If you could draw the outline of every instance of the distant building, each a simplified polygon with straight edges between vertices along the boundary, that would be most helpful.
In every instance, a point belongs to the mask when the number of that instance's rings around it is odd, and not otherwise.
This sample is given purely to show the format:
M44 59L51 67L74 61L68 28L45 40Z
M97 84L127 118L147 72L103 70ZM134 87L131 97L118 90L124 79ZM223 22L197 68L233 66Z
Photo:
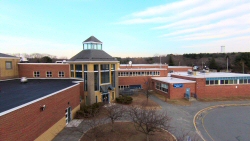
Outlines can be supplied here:
M18 64L20 60L20 58L18 57L11 56L6 54L0 53L0 80L7 79L17 78L18 76Z

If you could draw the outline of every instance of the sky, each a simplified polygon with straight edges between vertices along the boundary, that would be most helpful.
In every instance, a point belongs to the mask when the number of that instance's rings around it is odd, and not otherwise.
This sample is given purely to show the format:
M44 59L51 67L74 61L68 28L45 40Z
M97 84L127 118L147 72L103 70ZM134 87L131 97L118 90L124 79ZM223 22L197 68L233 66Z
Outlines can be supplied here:
M103 42L103 50L114 57L151 57L157 55L195 53L216 53L221 52L221 46L225 46L225 52L250 52L250 0L173 0L94 0L66 0L62 1L56 0L27 0L23 1L9 0L0 0L0 52L8 54L20 53L21 54L28 53L26 54L38 53L54 55L59 58L64 57L71 58L83 49L82 42L92 35Z

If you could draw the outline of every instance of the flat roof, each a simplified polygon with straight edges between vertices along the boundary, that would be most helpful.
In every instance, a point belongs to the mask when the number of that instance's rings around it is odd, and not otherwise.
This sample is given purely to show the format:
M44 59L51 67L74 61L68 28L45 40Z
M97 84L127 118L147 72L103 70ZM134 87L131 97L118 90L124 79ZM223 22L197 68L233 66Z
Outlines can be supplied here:
M38 99L56 92L74 85L76 85L77 84L72 82L74 81L78 81L80 80L72 79L28 79L28 82L24 84L25 83L20 83L20 79L15 79L17 80L0 81L0 114L5 111L12 109L27 103Z
M167 66L169 64L132 64L132 66ZM120 64L120 66L131 66L128 64Z
M168 70L165 68L121 68L123 69L119 68L118 71L135 71L148 70Z
M193 68L190 66L168 66L168 68Z
M171 83L194 83L197 81L193 81L184 79L175 78L171 77L152 77L153 80L157 80L162 82Z
M193 75L191 75L186 72L177 72L175 73L170 73L173 75L177 75L193 78L208 78L223 77L250 77L250 74L233 73L225 72L211 72L207 73L193 72Z

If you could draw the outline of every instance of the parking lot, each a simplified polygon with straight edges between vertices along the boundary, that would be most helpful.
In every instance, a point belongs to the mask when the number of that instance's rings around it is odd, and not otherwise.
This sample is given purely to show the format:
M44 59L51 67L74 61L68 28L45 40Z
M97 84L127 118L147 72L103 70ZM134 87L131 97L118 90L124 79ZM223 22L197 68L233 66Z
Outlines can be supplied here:
M221 140L226 141L246 141L250 139L250 106L238 106L234 107L222 107L213 109L207 112L203 117L203 126L204 130L201 132L204 137L207 141L217 141Z

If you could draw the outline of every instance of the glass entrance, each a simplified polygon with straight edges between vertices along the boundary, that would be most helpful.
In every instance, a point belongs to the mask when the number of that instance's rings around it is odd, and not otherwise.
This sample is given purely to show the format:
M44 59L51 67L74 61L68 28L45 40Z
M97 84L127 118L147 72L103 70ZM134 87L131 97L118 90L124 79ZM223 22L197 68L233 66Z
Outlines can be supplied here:
M109 103L109 93L103 93L102 96L102 102L105 103Z

